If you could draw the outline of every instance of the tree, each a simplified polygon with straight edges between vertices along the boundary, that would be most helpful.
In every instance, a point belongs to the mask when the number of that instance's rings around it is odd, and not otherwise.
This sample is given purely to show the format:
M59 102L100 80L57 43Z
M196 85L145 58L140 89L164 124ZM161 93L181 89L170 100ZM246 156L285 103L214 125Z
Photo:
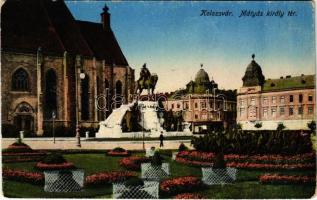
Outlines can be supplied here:
M307 124L307 126L311 131L311 133L315 134L316 127L316 123L314 120L312 121L311 122Z
M286 128L283 123L279 123L276 130L279 132L280 132Z
M262 127L262 123L258 122L257 122L254 127L258 128L258 129Z

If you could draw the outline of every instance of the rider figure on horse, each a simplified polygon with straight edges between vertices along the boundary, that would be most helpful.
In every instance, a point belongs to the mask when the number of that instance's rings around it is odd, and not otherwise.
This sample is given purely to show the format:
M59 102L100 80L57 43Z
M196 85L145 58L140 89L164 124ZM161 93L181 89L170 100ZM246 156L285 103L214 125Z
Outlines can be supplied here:
M146 62L142 67L141 69L139 81L143 87L143 83L144 85L146 81L150 79L151 75L150 71L147 69L146 64Z

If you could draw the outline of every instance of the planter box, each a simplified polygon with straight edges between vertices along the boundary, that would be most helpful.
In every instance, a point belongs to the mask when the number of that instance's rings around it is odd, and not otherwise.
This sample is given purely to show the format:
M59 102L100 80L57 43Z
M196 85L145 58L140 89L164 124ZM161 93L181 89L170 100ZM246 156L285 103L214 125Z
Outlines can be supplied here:
M205 184L210 185L221 184L225 184L234 182L236 179L237 168L232 168L228 167L230 168L220 169L206 168L202 168L202 180Z
M113 184L113 195L112 197L116 199L158 199L159 197L159 182L155 181L144 181L144 185L142 186L130 186L128 187L124 185L124 182L116 183Z
M150 164L152 163L142 163L141 166L141 178L143 179L156 180L160 180L166 178L170 175L170 170L169 163L162 163L162 165L160 166L154 166Z
M82 170L56 170L52 171L46 171L44 172L45 182L44 191L47 192L76 192L80 191L83 187L84 183L84 171Z

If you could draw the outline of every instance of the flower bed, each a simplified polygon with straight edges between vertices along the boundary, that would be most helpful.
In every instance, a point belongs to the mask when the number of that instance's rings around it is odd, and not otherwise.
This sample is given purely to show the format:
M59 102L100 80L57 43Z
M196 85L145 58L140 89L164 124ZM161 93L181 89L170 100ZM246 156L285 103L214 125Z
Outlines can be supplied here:
M260 182L263 184L315 184L316 182L316 176L292 176L288 175L270 174L264 174L259 177Z
M128 157L126 158L122 158L119 162L120 165L125 168L130 170L134 170L137 171L141 169L141 164L147 162L151 161L150 160L149 158L143 157Z
M89 186L94 185L104 185L111 184L115 182L121 181L125 181L127 179L132 177L136 177L136 174L132 172L128 172L124 171L120 172L119 171L117 172L104 172L90 175L86 177L85 181L85 185Z
M244 163L230 162L226 164L229 167L241 168L252 169L270 169L268 170L275 169L295 169L299 170L314 169L316 168L316 164L315 163L293 164L271 164L253 163Z
M107 152L107 155L110 156L128 156L131 154L127 151L123 151L121 152L117 151L111 150Z
M188 165L198 167L203 167L212 166L212 165L211 161L206 162L202 161L197 161L186 159L187 158L176 157L175 161L179 163Z
M250 155L228 154L224 156L224 157L226 161L245 162L267 163L276 164L296 163L311 162L309 163L315 162L315 154L313 151L312 153L298 154L290 156L280 155L280 154L254 155ZM184 158L188 160L211 162L215 155L214 153L201 152L197 151L182 151L177 154L177 157Z
M175 195L173 194L178 194L184 192L193 191L197 190L201 188L203 184L201 180L199 178L192 176L186 176L184 177L179 177L162 181L160 185L160 189L164 194Z
M18 157L20 156L16 157L8 158L3 157L3 163L9 163L24 162L34 162L42 160L43 157L42 156L38 157L39 156L25 157Z
M34 184L43 184L44 182L44 175L41 173L32 172L28 172L20 170L4 169L3 168L2 175L4 179L5 179L17 181L26 182Z
M174 195L174 199L204 199L206 198L202 195L197 193L181 193L183 194L179 194L175 196Z
M8 146L9 147L5 149L4 148L3 153L20 153L31 152L33 151L31 147L28 146L28 145L21 142L16 142Z
M39 162L36 164L36 168L40 169L41 170L53 170L70 169L74 169L75 167L73 163L69 162L60 163L56 164L49 164L41 162Z

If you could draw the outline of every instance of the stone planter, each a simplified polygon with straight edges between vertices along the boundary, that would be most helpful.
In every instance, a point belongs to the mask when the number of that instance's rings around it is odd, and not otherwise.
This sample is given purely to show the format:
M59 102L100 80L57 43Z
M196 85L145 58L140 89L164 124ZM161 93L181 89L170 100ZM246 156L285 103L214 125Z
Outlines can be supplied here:
M44 191L47 192L76 192L80 191L83 187L84 183L84 171L82 170L56 170L52 171L46 171L44 172L45 182Z
M113 184L113 198L118 199L158 199L159 197L159 182L155 181L144 181L144 185L142 186L126 186L125 187L124 182L116 183Z
M160 180L166 178L170 175L170 170L169 163L162 163L162 165L160 166L155 166L150 163L142 163L141 166L141 177L142 179L153 180Z
M236 179L237 168L233 168L227 167L229 168L220 169L206 168L202 168L202 180L205 184L210 185L221 184L225 184L234 182Z

